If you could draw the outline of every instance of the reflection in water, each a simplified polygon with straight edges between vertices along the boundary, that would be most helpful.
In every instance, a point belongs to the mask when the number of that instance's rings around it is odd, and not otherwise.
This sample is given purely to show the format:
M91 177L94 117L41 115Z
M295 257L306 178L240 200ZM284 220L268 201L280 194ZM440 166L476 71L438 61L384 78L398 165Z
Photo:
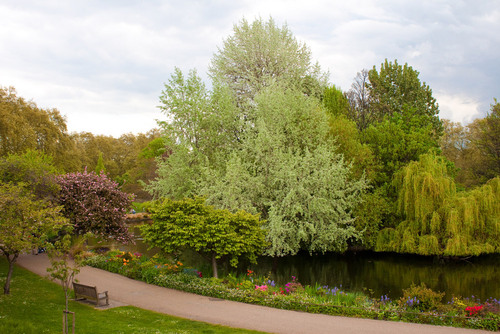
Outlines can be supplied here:
M402 289L407 289L413 282L418 286L422 282L435 291L447 292L445 298L449 300L453 295L467 297L475 296L484 300L490 297L500 299L500 255L483 256L462 261L437 261L433 257L409 256L387 253L359 252L355 253L318 255L310 256L306 253L279 259L276 272L270 278L282 284L287 283L295 275L301 283L312 285L317 284L341 287L349 291L359 291L372 290L374 298L386 294L393 299L401 296ZM138 237L135 245L123 245L119 244L101 245L150 255L156 254L157 250L147 250L147 245ZM252 270L261 275L267 275L273 269L273 259L268 257L260 257L257 266L252 266ZM128 226L136 236L141 234L136 224ZM221 272L225 271L222 265Z
M335 254L310 256L306 254L300 254L296 256L279 259L276 273L271 277L281 283L287 283L292 275L297 277L303 284L316 284L335 286L340 286L349 291L365 291L365 288L373 291L373 296L378 297L387 293L393 299L401 296L402 289L408 288L413 282L417 285L424 283L433 290L446 292L446 299L450 300L453 295L467 297L475 296L483 300L491 297L500 298L500 255L486 256L468 259L467 261L437 261L433 258L417 256L408 256L396 254L364 252L340 254ZM260 274L267 274L272 270L273 260L267 257L261 257L255 271Z

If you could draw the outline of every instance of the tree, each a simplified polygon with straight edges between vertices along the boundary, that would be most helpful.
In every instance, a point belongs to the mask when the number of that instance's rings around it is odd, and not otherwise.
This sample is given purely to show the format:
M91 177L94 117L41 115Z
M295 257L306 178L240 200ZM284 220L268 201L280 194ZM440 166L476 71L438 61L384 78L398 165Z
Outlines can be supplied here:
M37 199L53 199L59 189L54 177L59 173L58 169L54 167L52 157L47 155L39 151L29 150L22 154L9 154L8 156L0 158L0 180L6 183L22 184L26 187L34 194Z
M164 145L169 147L168 156L163 159L159 159L158 178L147 186L148 190L157 197L169 197L177 199L199 195L198 190L207 168L219 170L226 164L229 152L236 148L244 135L244 127L238 115L238 111L228 89L220 86L215 86L212 91L208 91L194 70L186 78L180 70L176 69L164 90L160 98L163 104L161 109L170 121L159 123L165 134Z
M347 93L348 100L350 105L349 112L349 117L356 122L359 130L362 131L375 122L375 115L371 112L370 105L370 93L368 88L369 80L368 71L364 69L360 72L358 72L350 89Z
M399 65L396 60L392 63L387 60L381 65L380 72L374 67L368 74L369 82L367 85L371 112L377 121L380 121L387 117L391 118L397 114L404 122L420 127L426 127L431 124L432 131L428 134L437 141L442 132L442 125L438 117L439 109L435 99L432 95L432 91L428 85L424 82L422 83L419 78L419 72L415 70L407 64L403 66Z
M13 267L20 253L31 250L40 246L48 234L55 233L67 223L67 221L60 212L62 207L53 206L49 202L37 199L25 188L20 185L8 184L0 181L0 251L6 258L9 264L9 268L6 281L4 287L4 294L9 294Z
M267 254L281 256L296 253L303 248L311 252L342 251L346 249L348 240L359 235L354 229L352 212L368 185L365 176L351 174L351 165L343 160L329 126L330 118L319 98L325 92L326 78L319 71L319 67L311 65L309 50L295 41L287 27L277 28L273 20L266 23L259 20L251 24L245 21L235 28L235 34L226 41L223 49L214 56L210 71L214 82L214 89L209 92L193 70L186 79L178 69L161 94L162 111L166 113L169 121L160 123L167 135L166 143L171 153L159 163L158 178L149 184L148 189L156 198L167 197L177 199L199 195L206 198L208 204L235 212L241 209L264 218L270 244ZM342 104L347 108L347 103L333 87L326 99L336 106Z
M101 151L99 154L99 156L95 170L96 174L100 174L101 172L106 173L106 168L103 161L103 156Z
M484 163L481 152L473 143L476 139L478 130L476 125L480 122L477 120L465 127L458 122L454 122L444 119L443 124L444 131L439 143L442 154L456 166L457 170L455 180L457 184L463 187L470 188L481 184L481 177L475 171L475 166L482 166Z
M412 162L395 174L394 185L398 194L397 201L397 212L401 221L393 228L385 228L380 231L377 239L376 250L381 251L391 251L424 255L467 256L498 252L500 245L500 226L498 217L500 212L500 178L496 178L481 187L468 191L457 192L455 183L451 175L450 164L444 157L433 154L423 154L418 162Z
M69 324L68 319L69 307L70 287L83 264L83 260L79 253L72 257L70 253L72 245L71 226L68 226L64 232L64 236L52 244L48 244L47 251L51 265L51 267L47 268L47 272L49 272L51 278L54 279L59 280L63 289L65 297L65 305L63 327L63 333L69 333Z
M476 171L478 174L482 176L483 180L487 180L500 175L500 104L495 98L495 103L491 107L491 112L482 120L477 122L477 135L473 143L479 150L483 158L483 163L481 166L477 166Z
M440 146L445 156L453 162L454 162L458 169L456 181L466 187L469 188L483 184L489 180L500 175L500 131L500 104L495 99L495 103L491 107L491 112L484 118L477 119L466 126L444 120L444 134L440 140Z
M214 277L218 277L217 260L225 256L229 257L232 266L236 266L239 259L243 257L249 259L252 263L256 263L256 257L261 254L264 244L264 232L261 227L261 223L258 216L242 211L232 213L227 210L221 210L204 204L204 199L196 198L177 201L166 199L154 209L152 225L146 224L140 227L145 241L153 247L157 247L168 253L174 252L186 247L194 250L204 256L211 261Z
M237 25L233 27L233 34L224 41L223 45L214 56L209 69L211 77L216 81L220 81L228 85L237 97L238 103L240 107L250 103L259 91L275 82L281 82L294 87L313 96L319 96L323 93L323 89L326 85L327 75L321 73L319 65L311 63L311 52L305 44L298 42L286 25L279 28L271 17L267 22L260 19L250 23L244 19Z
M261 92L256 98L256 116L255 123L239 150L232 152L224 170L212 171L200 193L206 197L209 203L234 211L239 208L258 214L266 221L267 239L270 245L266 253L273 256L293 255L303 248L311 252L344 251L347 246L347 241L358 235L354 229L352 211L359 202L367 186L364 177L354 178L351 174L350 166L345 163L341 155L336 153L337 147L329 133L328 115L321 107L317 99L305 96L302 92L276 85Z
M34 102L18 97L14 88L0 88L0 156L6 156L9 154L21 154L28 150L37 150L53 157L55 165L62 169L71 170L75 168L77 164L73 153L74 147L69 135L68 136L65 118L55 109L40 109Z
M57 200L58 204L63 206L62 212L70 221L73 226L73 230L76 235L83 235L89 232L93 234L107 239L111 238L123 243L132 241L132 237L129 233L125 221L125 214L131 203L133 196L120 191L117 183L111 180L104 174L97 175L96 173L84 171L83 173L71 173L59 176L57 181L61 189L58 195Z
M332 116L342 116L340 115L347 116L349 113L349 101L345 95L342 90L334 85L331 86L326 88L325 89L322 100L325 108Z

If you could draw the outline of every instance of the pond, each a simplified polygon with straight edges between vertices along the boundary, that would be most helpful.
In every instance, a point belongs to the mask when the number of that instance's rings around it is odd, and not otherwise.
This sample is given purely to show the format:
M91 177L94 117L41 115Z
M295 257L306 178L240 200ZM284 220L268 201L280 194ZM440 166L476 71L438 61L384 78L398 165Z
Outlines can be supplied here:
M301 283L312 285L316 283L332 287L337 286L349 291L371 292L372 296L377 298L386 294L392 299L399 298L402 294L402 290L410 287L413 283L417 285L424 283L435 291L446 292L445 299L450 300L453 295L467 297L474 296L484 300L490 297L500 299L500 255L481 256L464 260L451 260L445 261L430 257L412 256L389 253L359 252L348 252L342 255L336 254L316 255L312 256L303 253L279 259L277 269L271 277L280 283L290 282L291 276L296 276ZM264 275L271 271L273 267L273 259L262 257L255 269L256 273Z
M399 298L403 290L414 284L425 283L429 288L446 293L445 299L450 300L453 295L457 296L468 297L474 296L484 300L490 297L500 299L500 255L494 255L475 257L464 260L439 260L433 257L412 256L389 253L359 252L349 252L341 255L335 254L315 255L311 256L307 253L299 253L298 255L279 258L276 271L269 277L280 284L286 284L294 275L303 284L313 285L317 283L321 285L335 286L350 291L359 291L372 294L373 297L378 298L383 295L387 295L392 299ZM126 245L114 244L105 246L146 254L153 255L155 250L148 251L148 246L143 243L142 238L136 237L136 245ZM269 257L260 257L257 266L249 266L259 275L268 275L273 269L273 259ZM137 237L141 233L136 225L129 225L131 229ZM190 255L190 259L182 259L188 263L194 258ZM207 263L203 268L210 268ZM220 268L222 274L225 268Z

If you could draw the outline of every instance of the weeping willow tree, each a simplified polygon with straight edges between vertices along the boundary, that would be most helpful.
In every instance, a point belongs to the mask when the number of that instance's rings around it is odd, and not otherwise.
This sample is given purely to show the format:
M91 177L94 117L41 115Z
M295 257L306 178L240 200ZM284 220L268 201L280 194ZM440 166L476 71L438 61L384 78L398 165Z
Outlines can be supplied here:
M500 252L500 177L496 177L481 187L462 193L448 201L442 210L445 238L443 243L444 249L443 251L444 255L461 256Z
M397 211L401 218L402 222L394 228L387 228L380 231L377 238L376 250L427 255L464 256L500 252L500 178L493 179L483 186L470 191L457 193L455 183L450 175L449 166L443 157L432 154L426 154L421 156L418 162L413 162L395 174L393 184L398 193Z

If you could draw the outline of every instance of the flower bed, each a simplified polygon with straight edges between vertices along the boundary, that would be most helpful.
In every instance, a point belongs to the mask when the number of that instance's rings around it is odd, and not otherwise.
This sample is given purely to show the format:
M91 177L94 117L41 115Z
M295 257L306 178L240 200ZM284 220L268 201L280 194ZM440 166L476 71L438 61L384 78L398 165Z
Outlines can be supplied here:
M202 273L192 268L185 267L181 262L169 260L156 256L149 258L140 254L117 251L111 251L103 255L93 255L86 260L85 264L160 286L212 297L284 309L324 314L421 323L498 331L500 327L500 301L492 298L484 302L473 298L455 298L447 304L442 303L443 294L432 291L423 285L411 287L403 291L404 295L398 300L390 300L386 295L376 300L360 293L347 292L338 287L318 286L303 286L294 276L285 286L279 286L267 277L258 277L250 270L244 275L238 277L231 275L221 279L213 278L203 278Z

